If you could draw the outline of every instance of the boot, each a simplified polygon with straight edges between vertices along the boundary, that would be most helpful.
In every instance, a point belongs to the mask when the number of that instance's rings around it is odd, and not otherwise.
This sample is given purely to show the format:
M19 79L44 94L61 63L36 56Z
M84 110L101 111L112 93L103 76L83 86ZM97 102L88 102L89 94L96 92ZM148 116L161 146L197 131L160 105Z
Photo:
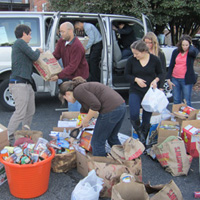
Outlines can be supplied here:
M141 141L144 145L146 148L146 139L148 135L151 125L152 124L142 124L141 126L141 130L143 137L143 141Z
M137 120L131 120L131 123L134 129L137 134L140 141L144 144L145 142L145 137L142 131L142 127L140 125L140 120L139 119Z

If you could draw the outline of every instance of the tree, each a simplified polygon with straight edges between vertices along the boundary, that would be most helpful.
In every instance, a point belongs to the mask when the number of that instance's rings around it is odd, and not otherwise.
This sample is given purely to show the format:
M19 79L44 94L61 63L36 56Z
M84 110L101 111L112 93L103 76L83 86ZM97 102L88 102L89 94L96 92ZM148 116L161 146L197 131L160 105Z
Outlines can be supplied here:
M127 1L116 0L110 1L104 0L49 0L51 10L57 11L70 12L108 13L113 14L119 14L133 16L140 18L142 12L149 17L155 29L156 34L162 33L166 27L171 33L172 40L173 44L176 44L182 34L188 34L192 36L199 30L200 26L200 0L138 0L125 0Z

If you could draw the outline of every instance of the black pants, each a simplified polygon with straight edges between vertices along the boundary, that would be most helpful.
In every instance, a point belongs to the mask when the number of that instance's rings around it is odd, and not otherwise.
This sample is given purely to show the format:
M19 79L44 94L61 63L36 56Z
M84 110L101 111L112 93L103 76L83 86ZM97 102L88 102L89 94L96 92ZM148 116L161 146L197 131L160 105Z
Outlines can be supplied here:
M89 81L96 81L100 82L100 68L99 64L101 59L102 45L102 41L101 41L97 43L93 45L92 45L90 53L89 61L90 75Z

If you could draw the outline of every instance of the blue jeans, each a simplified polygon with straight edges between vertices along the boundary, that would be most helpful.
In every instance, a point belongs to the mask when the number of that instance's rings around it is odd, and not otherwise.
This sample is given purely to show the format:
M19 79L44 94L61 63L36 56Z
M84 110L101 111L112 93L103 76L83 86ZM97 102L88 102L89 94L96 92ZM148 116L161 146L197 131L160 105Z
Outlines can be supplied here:
M122 58L120 59L126 59L129 58L132 54L133 56L133 54L130 48L124 48L126 49L122 49Z
M142 100L143 98L142 96L137 94L138 93L130 93L129 98L129 103L130 115L130 119L134 121L136 121L140 119L139 117L140 113L140 109ZM150 123L150 119L152 114L152 112L148 112L143 109L142 118L142 123L144 124L148 124Z
M108 143L111 147L114 145L121 144L118 138L118 134L119 130L121 127L126 111L126 104L124 103L122 104L112 111L107 113L101 114L98 116L93 134L92 141L91 140L92 152L93 156L106 156L105 145L107 139Z
M182 100L185 99L187 103L188 106L191 106L191 96L193 84L185 84L185 79L181 79L172 77L171 81L176 85L174 86L173 87L172 93L173 95L174 104L178 104L182 103Z

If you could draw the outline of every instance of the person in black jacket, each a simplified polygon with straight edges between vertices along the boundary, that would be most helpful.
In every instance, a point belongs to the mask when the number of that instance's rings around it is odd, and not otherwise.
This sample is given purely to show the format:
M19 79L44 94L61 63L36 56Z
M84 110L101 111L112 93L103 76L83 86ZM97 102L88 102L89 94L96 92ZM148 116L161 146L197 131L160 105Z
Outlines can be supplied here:
M188 35L183 35L180 39L177 44L177 48L173 51L167 76L167 80L170 87L170 89L172 89L174 104L180 104L182 101L182 99L185 99L188 106L191 106L191 98L192 88L196 81L195 79L194 66L193 68L194 61L198 53L198 50L192 45L192 41L190 36Z
M139 138L141 142L145 145L146 138L148 134L150 126L150 120L152 113L148 112L143 109L142 118L142 123L140 126L140 117L139 119L141 103L144 96L150 87L156 88L158 83L163 76L160 61L158 57L154 55L149 53L149 50L144 41L140 40L135 42L130 46L134 55L128 58L127 64L125 68L125 75L126 79L130 82L129 99L130 117L131 123Z
M120 47L122 52L122 59L125 59L132 55L132 52L130 46L133 42L134 41L136 40L135 37L134 31L132 27L129 25L123 22L120 22L118 25L118 29L117 27L113 25L113 30L114 30L120 35L119 44Z
M160 61L161 61L161 65L163 72L163 76L159 82L158 87L158 88L163 90L164 85L166 76L166 60L165 56L163 52L159 46L158 40L156 35L152 32L148 32L143 38L143 40L146 44L149 49L149 52L159 57Z

